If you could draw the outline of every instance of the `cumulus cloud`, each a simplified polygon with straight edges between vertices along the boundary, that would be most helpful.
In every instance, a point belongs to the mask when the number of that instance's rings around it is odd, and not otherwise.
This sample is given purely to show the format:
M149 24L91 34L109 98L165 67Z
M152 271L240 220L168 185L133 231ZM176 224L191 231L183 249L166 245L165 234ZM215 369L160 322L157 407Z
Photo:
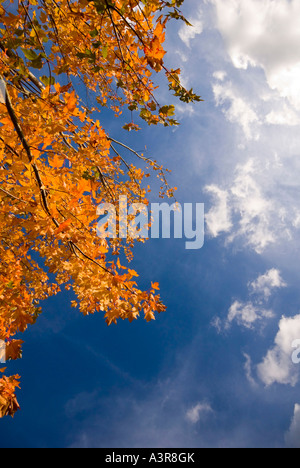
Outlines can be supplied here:
M212 73L212 89L216 106L220 107L227 121L232 124L232 132L229 136L234 144L230 158L224 155L224 167L222 161L218 161L221 168L227 169L231 158L232 170L224 176L222 184L210 181L207 192L212 196L212 203L207 216L208 233L214 238L222 234L228 243L241 242L243 246L250 247L259 255L282 242L289 242L299 234L295 231L300 228L298 203L299 197L299 189L294 180L299 160L299 134L297 130L300 120L300 60L298 52L300 44L300 29L298 20L300 9L300 3L296 0L210 0L214 13L214 25L223 38L225 48L231 60L220 62L213 61L216 71Z
M216 237L223 233L227 234L227 241L231 243L239 238L247 245L254 249L257 253L261 253L268 247L288 234L282 226L294 223L294 217L290 214L290 219L288 219L288 213L284 205L284 200L277 200L276 191L271 199L269 191L272 181L267 181L269 186L265 185L264 175L267 168L262 168L262 162L250 158L246 163L237 165L235 172L235 176L232 181L228 181L228 186L220 187L213 184L205 187L205 191L212 196L212 204L206 216L206 221L209 233L212 237Z
M285 438L286 444L288 448L300 448L300 405L296 404L294 408L294 412L290 427L288 432L286 433Z
M264 193L262 185L257 177L258 169L256 163L252 158L243 165L239 165L236 170L236 176L230 189L230 195L231 203L236 213L240 218L236 229L228 240L232 241L241 236L245 239L247 244L251 246L257 253L261 253L268 245L275 242L274 228L274 218L277 218L278 210L278 205Z
M298 52L300 44L300 29L298 20L300 9L299 0L210 0L206 3L212 5L214 26L221 34L225 50L228 54L230 62L223 57L223 62L217 53L213 56L212 89L215 103L222 111L225 117L232 125L232 132L226 135L233 143L232 154L224 155L224 161L217 160L219 172L223 168L227 171L230 164L232 168L231 172L222 173L222 183L217 183L212 179L206 188L212 199L206 219L209 233L213 238L223 234L227 242L239 242L260 254L282 242L289 242L299 234L295 231L300 228L298 203L299 189L294 180L299 163L299 134L297 130L300 120L300 60ZM202 24L210 23L205 16Z
M206 221L209 235L217 237L224 233L227 244L238 242L253 249L256 253L261 254L271 247L282 242L288 242L296 235L300 225L300 218L298 204L299 191L294 182L296 160L288 160L283 168L275 153L272 159L267 160L251 157L244 163L237 165L234 171L222 185L210 184L203 189L211 196L210 206L207 212Z
M300 47L300 30L299 26L300 4L298 0L211 0L215 7L217 25L226 43L228 52L233 63L236 68L245 69L249 67L261 67L264 71L270 88L277 91L282 98L287 98L295 108L300 109L300 61L298 51Z
M269 350L261 363L257 367L258 376L263 383L268 386L277 383L295 386L299 379L299 365L294 364L292 360L292 355L293 349L292 345L294 341L300 338L300 315L297 315L291 318L283 316L279 323L279 330L275 338L273 347Z
M213 411L211 407L208 403L197 403L196 405L189 409L186 413L186 419L190 422L194 424L198 423L200 421L202 417L207 416L208 413L212 413Z

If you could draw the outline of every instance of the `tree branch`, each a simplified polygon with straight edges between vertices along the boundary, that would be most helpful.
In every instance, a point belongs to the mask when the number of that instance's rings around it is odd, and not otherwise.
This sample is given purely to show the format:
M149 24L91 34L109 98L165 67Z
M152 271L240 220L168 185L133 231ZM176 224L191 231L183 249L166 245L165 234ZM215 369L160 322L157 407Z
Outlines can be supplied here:
M7 109L9 115L12 121L14 127L16 131L24 149L26 152L28 159L32 166L35 176L37 182L39 187L42 198L43 203L43 207L45 211L51 218L56 226L59 227L59 224L55 218L51 214L48 206L46 190L43 188L43 184L37 167L32 156L31 151L18 120L13 108L9 94L9 93L6 87L5 92L5 102ZM0 78L3 79L1 76L0 74Z

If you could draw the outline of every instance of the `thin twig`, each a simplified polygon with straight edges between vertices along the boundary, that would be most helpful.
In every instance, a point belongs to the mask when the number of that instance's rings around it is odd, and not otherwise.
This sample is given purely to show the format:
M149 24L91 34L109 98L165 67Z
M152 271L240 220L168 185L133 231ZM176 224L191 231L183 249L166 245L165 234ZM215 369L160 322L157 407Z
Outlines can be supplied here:
M12 194L4 189L0 187L0 191L1 191L10 197L23 203L26 203L27 205L28 202L21 199Z

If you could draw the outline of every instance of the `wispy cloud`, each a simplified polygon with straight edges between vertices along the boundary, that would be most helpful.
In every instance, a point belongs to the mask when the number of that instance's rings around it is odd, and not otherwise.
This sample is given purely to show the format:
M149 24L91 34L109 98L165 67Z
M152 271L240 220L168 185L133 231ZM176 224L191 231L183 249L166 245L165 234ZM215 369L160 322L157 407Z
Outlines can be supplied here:
M198 403L194 406L187 410L186 415L186 419L193 424L195 424L202 420L200 419L207 417L208 413L213 413L213 410L210 404L203 402L205 403Z
M251 106L247 98L239 94L230 81L224 81L224 75L214 74L215 77L220 78L218 81L213 84L213 91L216 105L221 107L225 116L229 122L239 125L242 129L247 140L255 139L256 140L260 137L257 128L260 122L259 117Z
M224 328L228 330L235 321L239 325L249 329L254 329L257 322L264 324L265 320L272 318L275 316L274 312L268 306L268 301L274 290L286 287L286 284L281 277L280 271L274 268L273 268L253 281L248 283L248 297L246 301L238 300L234 300L229 309L227 317L223 324ZM222 321L218 316L212 323L220 333Z
M103 395L100 389L89 392L81 392L71 398L64 407L70 423L79 420L80 424L72 432L70 446L91 448L96 447L116 447L120 448L137 447L145 448L150 447L158 447L162 448L196 446L206 443L205 429L210 427L209 414L215 414L205 395L198 403L190 396L191 388L195 383L190 373L190 362L193 345L190 346L185 363L165 375L148 382L139 382L138 389L136 384L116 389L108 395ZM204 423L196 430L195 426L199 422Z
M226 328L230 327L233 321L235 321L246 328L253 328L255 323L264 319L270 318L274 317L274 313L270 310L267 310L258 305L256 305L250 302L246 303L235 301L231 306L228 313L226 324Z
M179 31L179 36L180 38L184 43L187 47L190 47L190 42L198 35L202 34L203 30L202 10L197 10L199 11L195 14L193 19L189 19L192 25L193 26L183 25Z
M252 387L257 387L257 383L254 378L253 376L252 367L252 361L250 355L246 353L243 353L245 360L244 368L247 380L248 380Z
M263 297L264 300L267 300L271 295L273 290L283 288L287 286L287 285L281 277L280 270L273 268L268 271L249 284L249 288L252 293Z

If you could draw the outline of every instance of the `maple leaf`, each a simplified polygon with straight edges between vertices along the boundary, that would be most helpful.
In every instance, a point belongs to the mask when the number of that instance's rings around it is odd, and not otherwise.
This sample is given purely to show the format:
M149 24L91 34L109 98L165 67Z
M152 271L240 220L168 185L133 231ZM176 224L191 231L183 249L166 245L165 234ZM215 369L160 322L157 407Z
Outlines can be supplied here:
M131 269L128 269L128 272L131 277L139 277L139 274L135 271Z
M22 355L21 347L24 342L25 341L19 340L12 340L6 344L6 360L14 360L19 359Z
M66 230L71 223L72 221L72 219L67 219L67 220L60 224L60 225L55 231L55 233L56 235L62 232L66 231Z
M4 377L0 379L0 417L8 415L13 416L20 407L17 400L15 393L16 388L19 387L19 375L8 377Z
M67 102L66 107L67 105L67 109L71 114L76 109L77 103L77 98L75 94L75 93L74 89L68 97L67 95Z

